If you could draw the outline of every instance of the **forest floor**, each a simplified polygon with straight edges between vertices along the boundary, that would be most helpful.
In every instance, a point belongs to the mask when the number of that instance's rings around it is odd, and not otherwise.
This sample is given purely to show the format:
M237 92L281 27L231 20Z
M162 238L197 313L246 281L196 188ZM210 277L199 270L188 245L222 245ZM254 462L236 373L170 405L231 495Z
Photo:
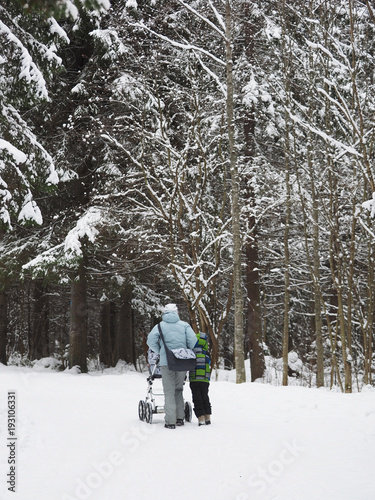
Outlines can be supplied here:
M139 420L137 410L139 400L146 396L147 374L130 370L123 365L115 369L79 375L73 371L57 372L37 365L33 368L0 365L0 498L22 500L212 500L373 500L375 488L375 389L367 387L360 393L346 395L326 389L310 389L296 386L280 387L259 383L234 384L234 372L220 372L217 380L210 384L210 393L213 411L212 425L198 427L196 419L175 430L164 429L164 414L155 415L151 425ZM10 437L12 411L14 399L15 390L16 422L14 435ZM184 398L191 402L190 387L185 383ZM15 494L7 489L12 486L11 478L16 480Z

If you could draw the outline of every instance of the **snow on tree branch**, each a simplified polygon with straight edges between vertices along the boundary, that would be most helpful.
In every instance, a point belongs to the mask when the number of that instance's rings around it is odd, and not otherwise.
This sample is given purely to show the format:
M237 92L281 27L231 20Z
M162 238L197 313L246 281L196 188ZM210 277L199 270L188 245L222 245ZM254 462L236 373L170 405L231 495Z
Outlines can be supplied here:
M39 225L42 225L43 221L42 215L40 210L37 204L32 198L31 191L26 196L21 210L18 216L18 222L29 222L27 221L33 222Z
M95 207L90 207L86 213L77 221L76 225L67 235L64 242L64 250L68 259L82 256L82 240L86 237L91 243L95 243L96 238L99 232L98 226L103 223L103 215L101 210Z
M362 207L371 212L370 216L373 218L375 218L375 191L372 196L372 199L367 201L362 204Z
M213 23L207 18L201 14L195 9L190 5L181 0L178 0L178 2L191 12L197 17L203 21L207 24L226 41L227 40L225 32L225 26L224 22L222 18L214 7L211 1L209 2L211 7L214 11L215 14L223 29L223 31L222 31Z
M226 66L226 63L221 59L216 56L210 52L202 48L195 45L181 43L171 39L168 37L156 32L147 26L143 23L134 23L133 26L141 28L146 30L156 36L162 40L166 41L173 46L184 50L191 51L196 51L201 53L205 55L220 65L224 67Z
M112 29L95 29L90 34L93 38L101 43L106 50L106 53L103 58L106 59L111 59L116 58L120 55L124 54L128 51L126 47L121 40L116 30Z
M3 140L5 139L0 139L0 150L6 150L14 159L17 164L24 163L26 162L27 158L27 157L24 153L7 141Z
M21 117L17 110L12 106L2 106L2 114L12 125L16 133L13 134L14 138L19 134L20 137L24 136L21 141L25 143L25 147L30 148L32 145L32 152L27 155L17 147L7 141L0 139L0 150L5 150L10 154L11 154L17 164L28 162L28 170L36 171L40 166L40 157L37 162L39 166L33 165L36 154L40 155L46 165L48 174L45 183L56 185L59 181L59 177L56 170L54 162L51 156L37 139L35 135L30 129L26 123ZM28 184L22 172L19 170L19 174L24 180L26 186Z
M78 259L82 256L82 242L85 238L91 243L95 243L99 232L99 228L105 223L103 215L103 211L96 207L90 207L87 211L76 223L75 227L68 232L63 242L46 249L22 267L23 272L30 271L36 275L41 272L45 273L48 268L52 267L55 271L61 266L65 268L70 266Z
M93 11L96 12L106 11L110 9L110 1L108 0L59 0L56 4L56 9L63 11L66 17L70 17L75 20L79 15L79 11L78 7L84 7Z
M226 87L220 80L218 76L214 72L210 70L207 65L205 65L197 53L194 53L195 56L201 65L204 70L215 80L218 86L224 97L225 99L227 96L227 92Z
M296 115L291 112L291 110L286 108L286 110L291 118L295 123L299 123L304 128L309 130L313 133L321 137L325 141L340 149L345 151L345 153L349 153L361 158L362 154L357 151L354 147L347 145L340 141L334 138L325 132L305 122L300 118Z
M35 83L37 87L37 94L43 98L48 99L48 94L45 80L41 72L34 62L30 53L20 40L15 36L5 24L0 19L0 34L5 34L9 41L15 45L20 53L21 65L21 69L19 75L19 79L25 79L27 83Z

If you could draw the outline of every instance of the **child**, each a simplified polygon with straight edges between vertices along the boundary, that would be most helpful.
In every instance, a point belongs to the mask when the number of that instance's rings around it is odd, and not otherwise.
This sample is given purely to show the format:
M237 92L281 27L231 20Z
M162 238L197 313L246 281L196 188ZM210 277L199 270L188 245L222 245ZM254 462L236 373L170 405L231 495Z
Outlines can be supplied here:
M194 412L198 419L198 426L211 424L211 406L208 394L209 389L211 368L210 367L211 361L208 349L207 335L203 333L197 333L197 342L194 348L194 351L196 355L196 366L195 370L189 372L190 388L191 388L194 407Z

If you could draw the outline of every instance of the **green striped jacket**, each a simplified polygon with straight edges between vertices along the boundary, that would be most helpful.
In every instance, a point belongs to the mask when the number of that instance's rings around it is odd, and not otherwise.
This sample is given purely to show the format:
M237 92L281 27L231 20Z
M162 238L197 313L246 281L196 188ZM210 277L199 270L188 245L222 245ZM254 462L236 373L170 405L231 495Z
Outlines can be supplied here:
M197 381L210 383L211 359L208 350L208 339L206 334L201 332L197 334L197 342L193 350L196 355L196 367L194 371L189 371L189 380L193 382Z

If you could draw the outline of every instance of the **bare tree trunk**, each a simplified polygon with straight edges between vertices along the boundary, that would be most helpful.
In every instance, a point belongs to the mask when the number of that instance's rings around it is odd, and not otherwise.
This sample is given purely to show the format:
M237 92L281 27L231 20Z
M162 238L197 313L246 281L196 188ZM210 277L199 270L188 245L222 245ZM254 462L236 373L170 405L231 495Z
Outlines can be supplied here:
M338 296L338 316L339 322L341 343L342 349L342 353L344 365L344 373L345 379L344 378L345 389L345 393L352 393L352 366L351 364L352 360L349 354L349 344L348 339L346 334L346 330L344 310L343 297L341 291L339 291Z
M341 247L339 214L340 210L338 182L340 178L340 173L335 166L333 150L331 143L326 140L326 153L329 182L329 208L328 212L330 232L329 257L333 289L332 305L336 308L336 334L332 348L335 357L338 336L341 342L343 365L344 363L344 388L345 392L351 392L351 361L349 358L347 348L347 328L345 314L344 287L344 255ZM328 2L322 12L321 23L326 25L325 36L324 42L326 47L330 47L331 41L329 35L329 27L327 23L331 10L334 6L334 2ZM326 130L331 136L332 120L331 100L326 98L325 103ZM325 70L326 82L330 75L331 69L327 60L325 64ZM338 379L340 376L338 370L336 356L333 361L336 365L331 367L337 370ZM325 89L328 95L331 89L326 85Z
M284 310L283 333L282 346L283 368L283 374L282 383L284 386L288 385L288 377L289 329L290 299L290 262L289 239L289 233L291 217L291 196L290 173L290 128L289 124L290 92L290 49L287 45L287 22L285 10L285 0L282 7L282 18L283 34L282 38L283 54L283 62L286 97L285 102L287 109L285 109L284 157L285 173L285 185L286 193L285 210L284 249Z
M108 300L104 300L101 305L101 319L100 342L100 357L99 355L100 362L107 366L114 366L115 329L116 307L115 302Z
M359 127L353 128L353 136L357 134L362 156L362 159L355 159L353 163L353 174L358 167L357 162L362 163L361 169L365 185L365 190L370 189L373 194L375 187L375 183L370 159L373 148L373 142L366 139L366 129L368 126L363 107L363 102L360 96L361 93L358 87L358 68L357 55L355 47L356 16L355 12L354 1L348 1L350 17L351 59L351 74L353 97L353 102L352 106L358 114L358 119ZM352 359L352 305L354 274L354 260L356 243L355 232L357 221L357 214L355 205L353 200L353 218L352 227L348 283L348 355ZM364 379L371 380L373 310L373 293L374 287L373 280L370 280L368 288L368 301L371 305L371 309L368 316L366 330L369 335L368 339L364 339L365 363L364 372ZM366 4L373 23L375 19L373 10L367 0ZM371 265L373 262L373 251L370 251L370 258L371 273L368 273L373 276L373 268Z
M375 252L371 241L369 242L368 257L369 264L368 269L368 299L367 318L366 325L363 325L363 335L364 357L364 384L372 384L372 336L373 328L374 306L374 270L375 260L374 258Z
M6 281L6 277L2 275L0 278L0 363L7 364L7 353L6 355L7 340L8 312L7 307L7 297L6 290L7 286ZM4 233L4 228L0 232L0 240L2 240Z
M347 264L346 268L348 284L347 291L347 349L348 363L350 366L350 378L352 377L353 361L352 334L353 312L354 305L353 303L354 299L355 279L354 275L355 271L355 267L356 237L355 235L357 222L356 209L356 204L353 198L352 217L351 240L350 244L349 261ZM351 392L352 388L350 386L350 391L346 392Z
M283 352L283 380L282 382L284 386L288 385L288 372L289 334L290 293L290 262L289 239L289 232L291 212L290 187L290 171L289 160L287 159L288 151L286 154L286 186L287 190L286 211L286 218L284 236L284 265L285 269L284 274L284 311L283 334L282 350Z
M71 298L70 321L70 338L69 361L69 367L79 366L82 373L87 372L87 289L86 266L87 259L84 252L84 254L79 265L78 276L71 286Z
M0 290L0 363L7 365L7 361L6 348L7 342L7 324L8 320L7 315L7 297L5 289L5 285L1 285Z
M312 209L313 225L313 285L314 303L315 335L317 359L316 375L317 387L321 387L324 386L324 356L322 332L322 310L320 284L320 273L319 230L319 209L315 183L314 176L314 171L310 151L308 157L310 176L310 181L312 197L313 211Z
M29 359L31 360L49 356L49 303L48 288L41 279L34 280L34 302L31 325L31 330L29 336Z
M330 230L330 264L332 280L337 300L337 326L340 337L343 363L344 365L344 389L346 393L352 392L352 379L351 360L347 349L348 345L347 341L343 291L344 286L343 279L343 264L340 249L338 245L339 237L338 204L337 182L331 164L331 169L329 173L330 183L330 214L332 223Z
M236 383L242 383L246 381L246 376L244 360L244 326L243 311L244 307L243 302L242 275L241 264L242 248L240 230L239 177L235 145L234 124L234 93L233 70L232 37L232 21L231 0L226 0L226 13L225 17L226 35L226 62L227 84L227 104L226 108L227 114L227 123L230 159L231 183L232 205L233 256L234 292L235 315L234 316L234 344L235 356L236 378Z
M320 265L319 242L319 212L318 201L316 193L316 186L314 178L313 166L309 159L310 155L308 152L308 162L311 168L309 168L310 176L310 182L313 207L312 206L313 232L313 255L311 259L309 244L309 235L307 225L307 211L301 188L300 179L297 167L295 169L297 177L304 221L304 235L307 260L308 265L313 284L314 304L314 325L317 355L317 386L320 387L324 386L324 356L322 332L322 309L326 310L325 302L322 296L320 281ZM327 325L332 347L334 343L332 334L330 318L326 312ZM337 366L334 349L332 349L333 356L332 360L332 377L334 373L334 370Z
M132 294L132 287L128 284L124 289L121 295L121 304L118 313L118 319L116 337L116 344L115 363L120 359L124 360L129 364L135 364L135 347L134 342L133 319L133 313L131 304Z
M246 275L247 297L247 329L249 341L250 365L252 381L263 377L265 369L265 363L263 345L263 337L261 317L261 308L259 276L258 236L255 227L255 219L252 215L248 221L251 238L246 243ZM255 105L244 117L245 156L248 163L253 162L254 154L255 126ZM245 27L245 36L246 56L248 61L251 65L255 64L254 50L255 32L256 26L250 22L251 3L246 3L243 5L244 13L244 19L248 20ZM247 203L253 207L255 205L253 189L249 187L247 193Z
M258 261L258 252L255 236L253 242L246 245L247 269L247 286L248 308L247 312L249 340L250 364L252 381L263 377L265 369L265 363L263 347L263 336L260 309L260 296L259 273L256 264Z
M367 332L368 340L368 352L367 361L368 379L368 383L371 384L373 380L372 375L372 369L373 351L374 331L374 324L373 320L374 316L374 310L372 310L371 321ZM372 298L371 304L374 309L374 300L375 292L374 294L375 289L374 280L372 283L372 290L371 294ZM374 266L375 260L373 257L372 262Z
M309 168L312 203L313 235L313 284L314 306L315 330L316 352L317 357L316 376L317 387L324 387L324 355L322 329L322 309L320 283L320 246L319 211L319 201L317 188L315 180L316 175L316 171L312 156L314 149L312 141L311 133L309 130L308 134L310 147L308 149L308 168ZM312 121L315 111L315 98L316 86L314 81L309 90L310 97L309 108L309 117ZM330 127L330 104L327 99L325 103L326 109L326 127ZM313 73L312 77L315 78L316 73L314 70L314 53L310 50L309 56L311 72ZM314 6L310 0L309 5L309 12L313 12ZM324 70L328 71L328 67Z

